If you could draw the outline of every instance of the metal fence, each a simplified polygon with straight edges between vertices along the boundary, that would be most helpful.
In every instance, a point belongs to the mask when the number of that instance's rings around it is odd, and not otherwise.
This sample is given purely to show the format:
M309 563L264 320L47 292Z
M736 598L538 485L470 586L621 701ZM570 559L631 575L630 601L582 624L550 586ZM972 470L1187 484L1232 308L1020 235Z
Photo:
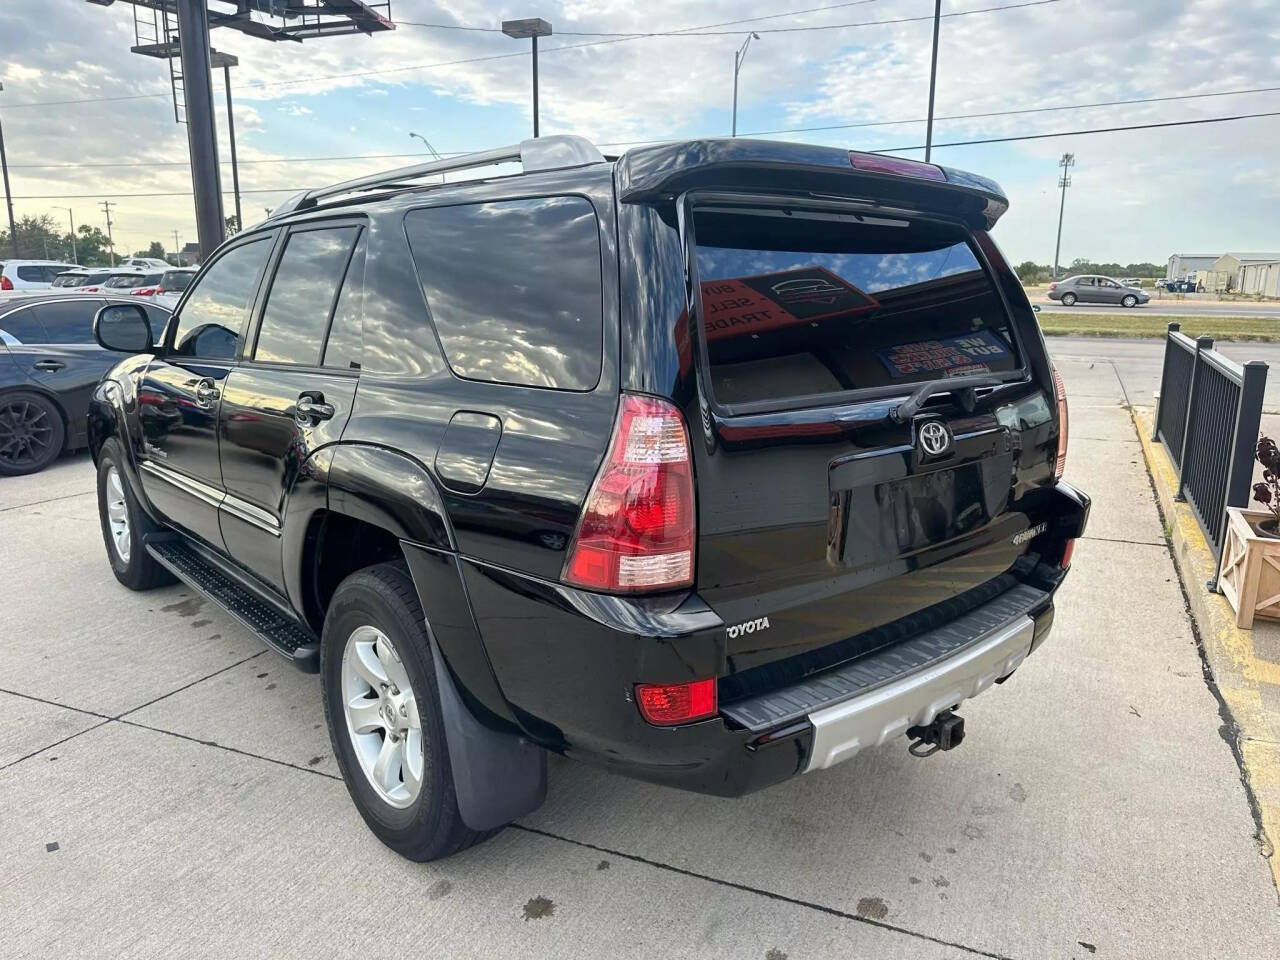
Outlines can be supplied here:
M1181 333L1179 323L1169 323L1153 438L1163 442L1179 473L1178 498L1189 503L1216 556L1220 558L1228 506L1242 507L1248 504L1268 364L1256 360L1240 365L1213 349L1213 340L1207 336L1193 339Z

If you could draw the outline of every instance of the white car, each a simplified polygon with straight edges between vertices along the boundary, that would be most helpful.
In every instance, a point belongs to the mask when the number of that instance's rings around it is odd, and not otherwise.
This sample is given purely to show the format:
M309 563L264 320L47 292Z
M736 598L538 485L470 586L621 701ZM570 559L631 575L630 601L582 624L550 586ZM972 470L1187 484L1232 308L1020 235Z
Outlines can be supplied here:
M137 284L138 278L145 275L141 268L125 267L78 267L59 274L51 287L54 292L76 294L103 292L107 284L118 278L126 278L123 282L117 281L113 286L113 292L125 293L121 286L126 288Z
M145 269L150 272L152 271L168 269L171 265L167 261L158 258L140 257L129 257L121 260L118 265L121 267L133 267Z
M102 292L140 296L149 296L153 295L163 273L157 270L133 272L132 268L128 268L130 272L118 272L102 284Z
M162 305L171 310L175 307L182 294L187 288L198 271L196 267L173 268L166 271L161 278L154 294L154 302Z
M49 289L52 285L55 278L62 272L73 269L76 265L47 260L32 260L12 259L0 262L0 291L38 290Z

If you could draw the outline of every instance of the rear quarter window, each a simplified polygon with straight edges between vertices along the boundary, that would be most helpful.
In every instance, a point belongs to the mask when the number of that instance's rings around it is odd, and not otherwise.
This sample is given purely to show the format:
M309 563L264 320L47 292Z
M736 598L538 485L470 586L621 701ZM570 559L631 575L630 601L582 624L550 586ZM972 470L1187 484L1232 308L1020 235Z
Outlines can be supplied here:
M1021 366L1004 303L964 229L929 221L846 215L835 217L783 210L742 213L722 210L694 211L694 226L702 326L714 396L723 404L782 404L822 403L868 389L881 390L946 377L1015 371Z
M560 196L420 209L406 215L406 229L418 279L450 367L457 376L467 379L564 390L590 390L597 384L601 370L603 319L600 246L597 220L593 206L582 197Z

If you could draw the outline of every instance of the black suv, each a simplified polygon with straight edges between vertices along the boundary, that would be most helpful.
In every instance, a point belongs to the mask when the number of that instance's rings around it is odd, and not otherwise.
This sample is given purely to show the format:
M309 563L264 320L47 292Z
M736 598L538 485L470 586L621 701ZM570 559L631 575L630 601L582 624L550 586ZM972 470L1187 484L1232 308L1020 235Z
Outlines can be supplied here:
M1090 501L1060 479L1066 452L1066 402L1023 289L987 233L1008 204L992 181L946 168L824 147L741 140L695 141L643 148L609 159L578 137L546 137L499 150L394 171L299 195L212 255L181 299L159 345L137 306L106 306L96 318L99 343L130 353L98 388L89 417L104 538L115 576L133 590L181 579L212 597L299 666L320 672L332 744L354 802L376 835L407 858L430 859L453 853L538 806L545 794L547 749L661 784L732 797L829 765L904 733L918 754L956 746L964 732L954 707L1011 674L1042 641ZM426 177L512 161L521 172L443 184Z

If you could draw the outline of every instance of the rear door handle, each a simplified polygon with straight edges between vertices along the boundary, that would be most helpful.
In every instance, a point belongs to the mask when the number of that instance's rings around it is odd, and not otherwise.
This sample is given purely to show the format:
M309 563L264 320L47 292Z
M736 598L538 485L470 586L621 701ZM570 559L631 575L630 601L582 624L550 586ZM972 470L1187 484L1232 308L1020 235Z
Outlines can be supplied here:
M65 365L63 362L52 360L41 360L34 363L34 368L42 371L55 372L64 369Z
M324 402L322 395L303 394L298 399L295 409L295 419L305 425L315 422L332 419L336 412L335 407L331 404Z

